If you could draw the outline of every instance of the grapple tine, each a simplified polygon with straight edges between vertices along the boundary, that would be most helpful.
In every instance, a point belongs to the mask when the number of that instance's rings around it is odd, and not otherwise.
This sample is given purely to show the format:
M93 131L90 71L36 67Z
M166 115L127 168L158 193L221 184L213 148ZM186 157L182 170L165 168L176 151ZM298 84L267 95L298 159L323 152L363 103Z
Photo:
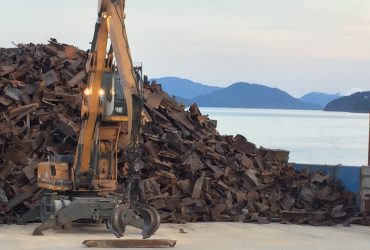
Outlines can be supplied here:
M112 212L107 222L107 226L108 230L114 234L117 238L121 238L125 232L126 224L124 223L123 216L126 209L126 207L122 205L117 207L112 211Z
M149 205L149 209L153 212L151 213L155 214L156 222L156 226L154 227L154 231L153 235L159 228L161 219L160 220L160 216L158 212L154 207L150 206Z
M154 208L149 206L149 207L140 208L140 213L144 221L144 227L142 233L143 239L145 239L149 238L158 230L160 223L160 217L158 213Z

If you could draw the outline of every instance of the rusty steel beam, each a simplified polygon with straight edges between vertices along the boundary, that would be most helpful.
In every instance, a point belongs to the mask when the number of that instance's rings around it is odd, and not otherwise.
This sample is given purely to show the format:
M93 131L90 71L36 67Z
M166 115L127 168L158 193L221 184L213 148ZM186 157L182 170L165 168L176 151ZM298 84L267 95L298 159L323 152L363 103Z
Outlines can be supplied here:
M176 243L176 241L174 240L160 239L137 240L125 239L123 240L87 240L83 241L83 243L86 247L93 248L171 248L175 247Z

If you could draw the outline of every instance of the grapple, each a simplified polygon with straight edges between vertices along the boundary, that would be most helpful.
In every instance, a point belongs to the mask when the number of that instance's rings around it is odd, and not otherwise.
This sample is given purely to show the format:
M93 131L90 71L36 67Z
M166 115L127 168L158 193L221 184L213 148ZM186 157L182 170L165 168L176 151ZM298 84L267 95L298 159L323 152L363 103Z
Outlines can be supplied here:
M122 237L125 231L127 225L142 229L142 233L143 239L150 238L158 229L160 225L160 217L157 210L147 204L141 181L141 170L144 166L141 160L141 154L139 148L139 134L141 123L141 115L144 103L141 94L132 94L132 108L131 131L131 139L129 144L125 149L125 157L128 163L128 180L125 186L125 195L124 193L122 204L114 208L108 219L107 224L108 229L118 238Z
M160 218L159 214L156 209L150 206L142 206L134 208L131 208L125 204L123 204L116 207L112 212L107 222L107 227L117 238L121 238L125 231L127 225L132 226L136 228L142 229L142 233L143 239L150 238L158 229L160 225Z

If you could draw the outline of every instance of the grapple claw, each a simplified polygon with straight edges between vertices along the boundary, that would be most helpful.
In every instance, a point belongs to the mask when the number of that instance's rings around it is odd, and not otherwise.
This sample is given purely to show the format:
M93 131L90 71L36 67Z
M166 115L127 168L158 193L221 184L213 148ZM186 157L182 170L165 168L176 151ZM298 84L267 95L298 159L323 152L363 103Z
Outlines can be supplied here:
M160 218L159 214L156 209L150 206L146 206L138 208L129 208L125 205L120 205L113 210L107 222L107 228L118 238L122 237L125 231L126 225L129 225L137 228L142 229L142 233L143 239L149 238L158 230L160 223Z
M145 239L149 238L153 235L155 234L155 233L158 229L160 225L160 217L158 212L157 211L157 210L150 206L147 207L141 208L140 209L140 213L144 221L144 227L142 233L143 239Z

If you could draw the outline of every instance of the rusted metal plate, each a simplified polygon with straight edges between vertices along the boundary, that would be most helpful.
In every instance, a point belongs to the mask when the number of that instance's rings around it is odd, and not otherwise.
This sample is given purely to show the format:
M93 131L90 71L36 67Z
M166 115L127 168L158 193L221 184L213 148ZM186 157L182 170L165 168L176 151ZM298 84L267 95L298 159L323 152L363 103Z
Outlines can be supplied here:
M207 172L202 172L200 177L199 177L195 183L192 195L193 200L194 199L199 199L200 197L203 185L206 173Z
M76 85L84 80L86 76L86 72L83 70L78 73L71 79L67 82L70 87L75 87Z
M159 107L164 97L163 93L159 93L161 94L153 94L148 97L146 101L147 105L151 107L151 108L158 109L159 109Z
M176 243L176 241L175 240L157 239L137 240L125 239L123 240L87 240L83 241L83 243L86 247L93 248L171 248L175 247Z
M59 80L57 75L55 71L53 70L51 70L47 72L42 75L42 78L45 85L48 86L58 82Z
M201 160L199 156L196 152L192 152L184 161L182 164L182 165L187 166L190 170L190 171L194 173L205 168L204 164Z
M3 203L7 203L8 201L8 199L6 195L4 190L2 190L4 189L0 187L0 204Z

